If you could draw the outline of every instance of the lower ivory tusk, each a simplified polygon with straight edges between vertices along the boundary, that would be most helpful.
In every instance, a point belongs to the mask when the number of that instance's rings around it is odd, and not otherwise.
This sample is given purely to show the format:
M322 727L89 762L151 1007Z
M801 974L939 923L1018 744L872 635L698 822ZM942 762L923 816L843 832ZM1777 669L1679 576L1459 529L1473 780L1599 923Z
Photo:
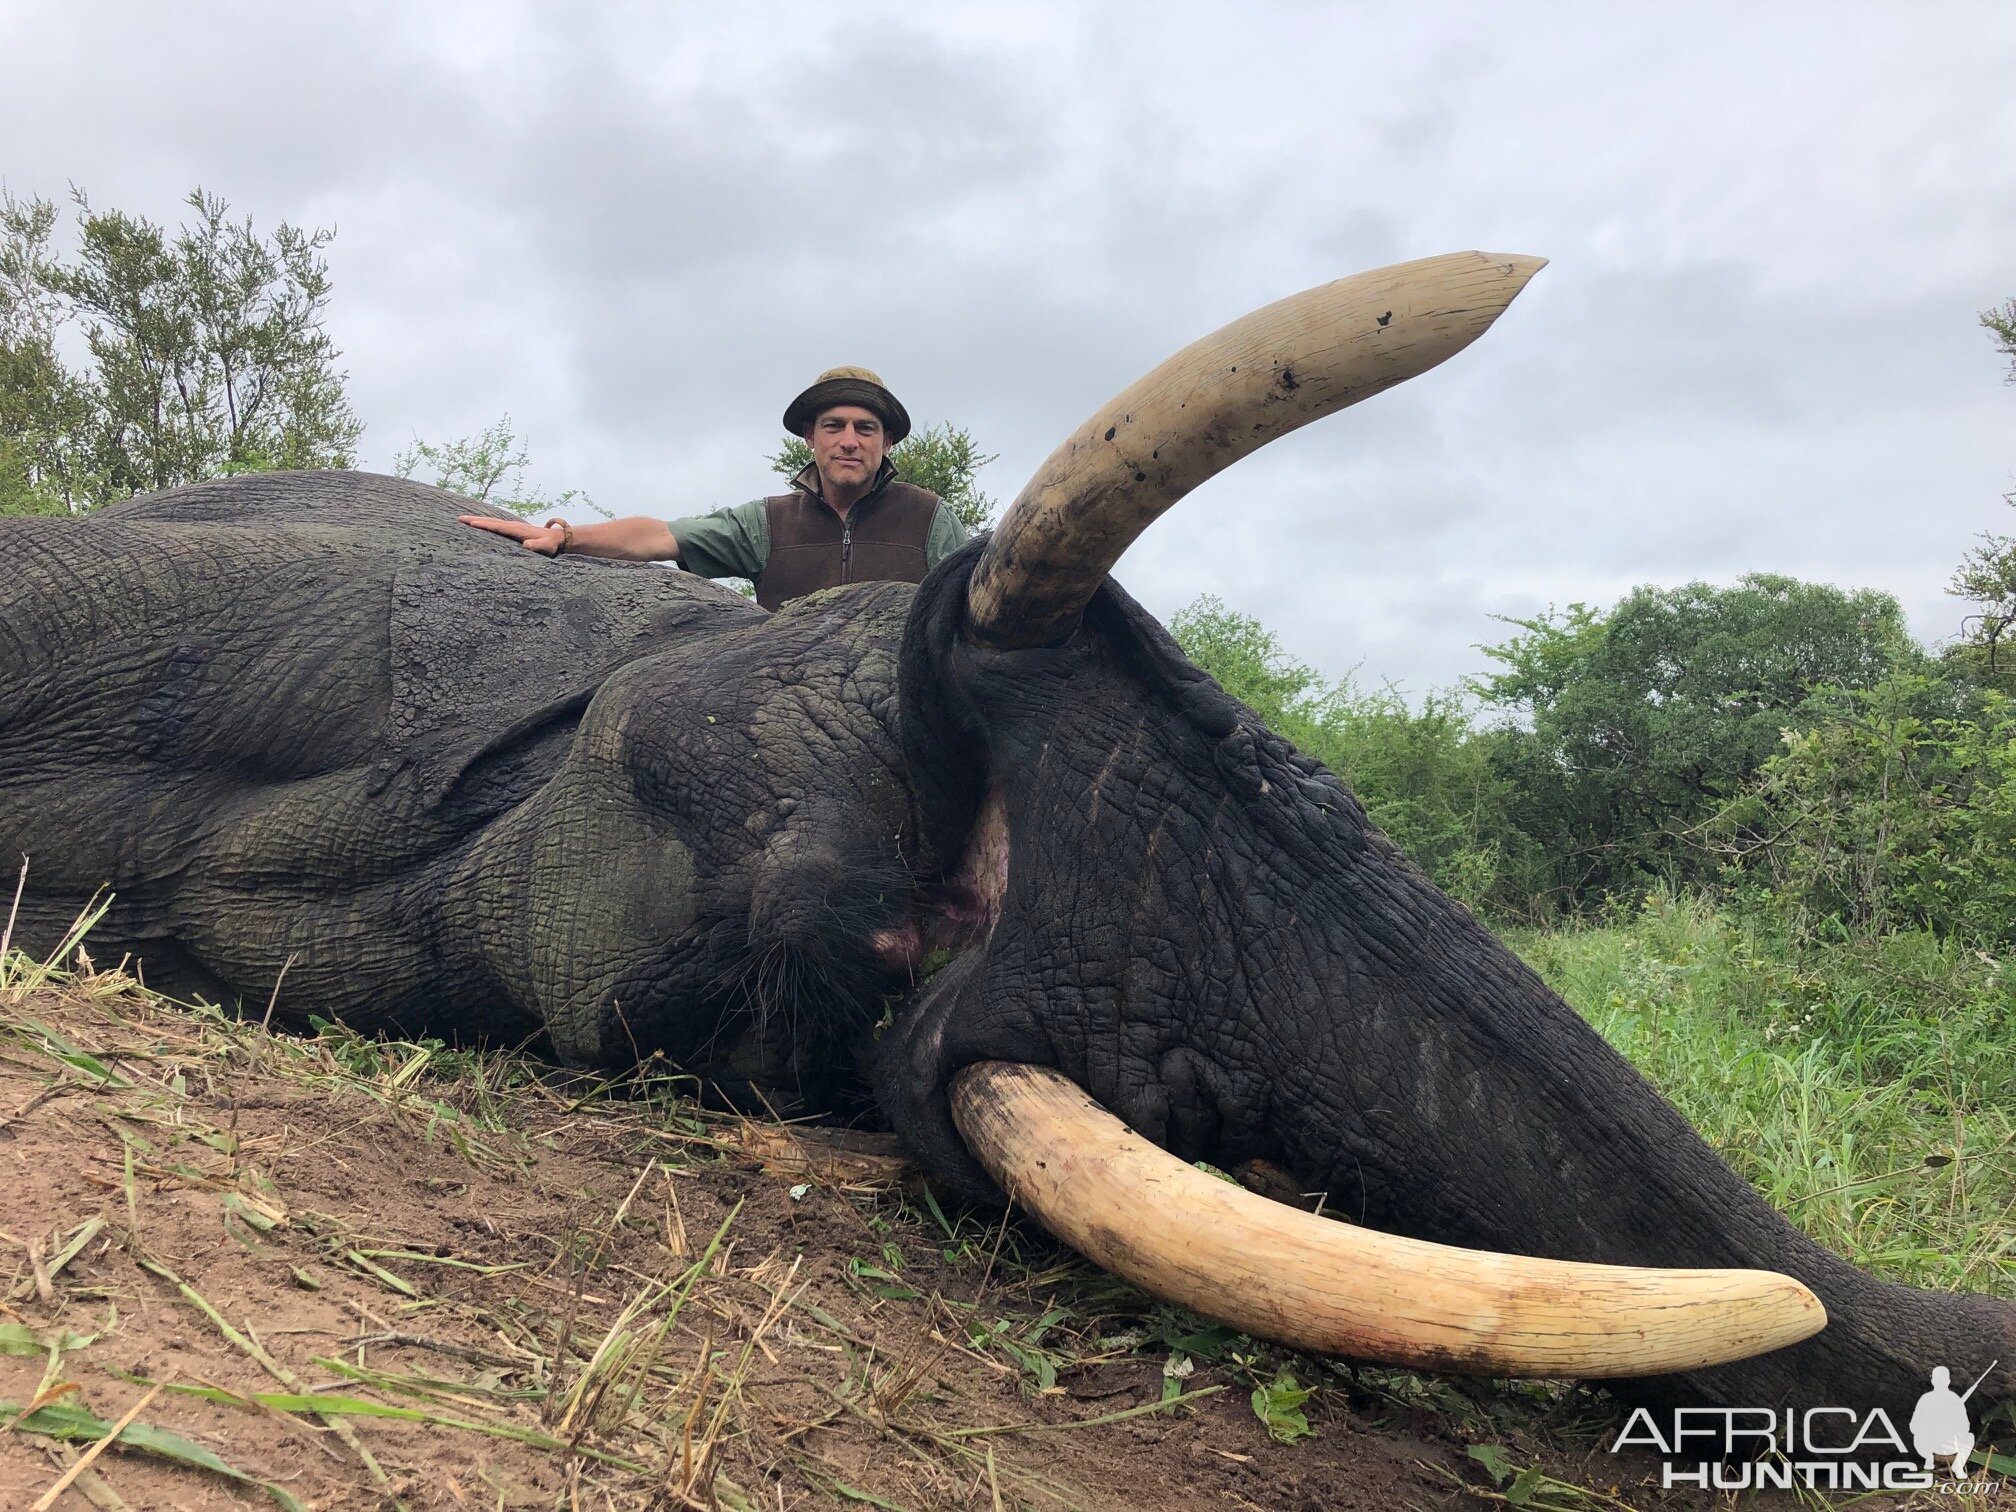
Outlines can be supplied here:
M986 1062L962 1070L952 1084L953 1117L965 1141L998 1184L1064 1243L1144 1290L1262 1338L1300 1349L1407 1367L1499 1376L1609 1379L1680 1372L1738 1360L1790 1345L1819 1331L1828 1321L1819 1299L1790 1276L1755 1270L1650 1269L1533 1258L1463 1249L1390 1235L1289 1208L1215 1178L1147 1142L1058 1072L1027 1065Z

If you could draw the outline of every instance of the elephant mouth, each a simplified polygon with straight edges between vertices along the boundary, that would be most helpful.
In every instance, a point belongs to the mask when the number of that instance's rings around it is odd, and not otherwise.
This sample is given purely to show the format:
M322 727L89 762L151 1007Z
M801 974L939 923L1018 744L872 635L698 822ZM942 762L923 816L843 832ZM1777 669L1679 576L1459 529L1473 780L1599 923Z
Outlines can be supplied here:
M1007 885L1009 843L1004 796L997 787L984 797L965 842L958 866L948 876L924 890L905 919L870 936L870 947L891 971L909 974L914 984L929 958L938 951L949 955L987 943L1000 916Z
M951 1087L953 1117L962 1137L998 1185L1065 1244L1144 1290L1267 1340L1307 1351L1405 1367L1504 1377L1619 1379L1682 1372L1745 1359L1796 1343L1826 1326L1827 1313L1812 1292L1792 1277L1759 1270L1640 1268L1505 1255L1403 1238L1300 1211L1216 1178L1149 1143L1055 1070L985 1061L961 1070Z

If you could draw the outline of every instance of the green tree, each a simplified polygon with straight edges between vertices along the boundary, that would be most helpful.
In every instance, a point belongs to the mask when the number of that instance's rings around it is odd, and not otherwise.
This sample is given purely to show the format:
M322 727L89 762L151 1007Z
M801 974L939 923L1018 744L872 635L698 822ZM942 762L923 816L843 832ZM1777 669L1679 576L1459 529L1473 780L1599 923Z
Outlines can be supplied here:
M890 459L902 479L939 495L970 532L991 527L998 502L978 489L975 477L981 468L998 459L996 454L982 454L969 432L945 422L913 432L890 451ZM801 438L785 437L779 453L768 458L774 471L786 477L793 477L814 462L809 445Z
M418 437L394 459L394 473L401 478L420 478L451 492L510 511L523 517L545 516L583 506L605 516L609 514L578 488L551 495L527 485L525 474L531 462L526 442L517 435L509 413L474 436L434 444Z
M1979 545L1966 553L1948 584L1947 592L1976 606L1976 612L1966 619L1962 644L1955 648L1959 660L1979 671L1992 672L1997 682L2016 686L2016 645L2005 649L2000 642L2016 630L2016 537L1983 531ZM2011 361L2006 381L2016 385L2016 299L1980 313L1980 321L1994 339L1997 350ZM2016 491L2004 496L2004 501L2016 508Z
M1672 589L1638 588L1605 615L1579 605L1564 613L1510 621L1521 633L1500 645L1480 648L1504 669L1472 684L1476 693L1506 716L1494 760L1516 796L1515 823L1522 832L1546 840L1564 902L1579 903L1635 891L1656 877L1685 882L1713 872L1690 831L1746 785L1778 748L1782 731L1809 724L1808 698L1818 687L1866 688L1921 660L1895 600L1886 594L1807 583L1771 574L1749 574L1727 589L1699 582Z
M2004 380L2016 385L2016 299L2010 299L1998 307L1981 312L1979 319L1982 326L1990 332L2000 353L2011 361L2011 369Z
M334 232L280 225L269 237L228 218L226 202L199 189L187 198L191 216L174 234L144 217L96 209L76 190L77 247L68 259L52 253L57 211L48 201L0 196L0 502L13 508L78 512L109 500L239 470L349 466L361 427L345 398L338 351L323 324L331 289L324 254ZM57 332L75 322L90 362L72 368L62 357Z
M1998 684L2016 685L2016 537L1983 531L1978 545L1966 552L1947 585L1946 592L1975 606L1962 622L1962 636L1949 653L1954 662L1976 676ZM2016 493L2006 497L2016 507Z
M50 287L55 268L48 249L58 215L52 203L0 194L0 514L65 514L89 505L102 485L92 467L90 452L93 406L84 384L64 367L56 352L56 334L69 315L64 300Z
M1736 896L1799 938L1842 938L1913 927L2000 950L2016 937L2016 703L1989 689L1965 695L1948 680L1905 671L1866 689L1822 689L1813 696L1805 730L1789 730L1750 788L1730 802L1707 828L1726 853Z

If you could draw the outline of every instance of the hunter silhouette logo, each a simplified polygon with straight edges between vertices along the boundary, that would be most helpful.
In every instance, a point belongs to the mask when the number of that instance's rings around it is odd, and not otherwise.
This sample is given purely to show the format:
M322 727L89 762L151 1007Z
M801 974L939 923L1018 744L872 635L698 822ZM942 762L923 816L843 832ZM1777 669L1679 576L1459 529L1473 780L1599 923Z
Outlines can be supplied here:
M1951 1455L1951 1469L1956 1479L1966 1479L1975 1441L1965 1403L1998 1361L1985 1369L1965 1393L1955 1394L1950 1388L1950 1373L1945 1365L1935 1367L1930 1374L1931 1389L1921 1396L1913 1411L1909 1426L1914 1448L1923 1457L1926 1470L1935 1468L1935 1459Z
M1950 1460L1953 1490L2006 1489L2011 1482L1972 1478L1970 1463L1977 1444L1966 1404L2000 1360L1991 1362L1964 1392L1952 1391L1950 1370L1943 1364L1930 1370L1930 1389L1920 1396L1908 1421L1908 1441L1884 1407L1813 1406L1802 1409L1755 1407L1682 1407L1669 1409L1664 1422L1647 1407L1637 1407L1610 1448L1613 1454L1632 1446L1655 1451L1662 1457L1661 1483L1664 1490L1686 1485L1721 1491L1752 1490L1902 1491L1932 1489L1940 1460Z

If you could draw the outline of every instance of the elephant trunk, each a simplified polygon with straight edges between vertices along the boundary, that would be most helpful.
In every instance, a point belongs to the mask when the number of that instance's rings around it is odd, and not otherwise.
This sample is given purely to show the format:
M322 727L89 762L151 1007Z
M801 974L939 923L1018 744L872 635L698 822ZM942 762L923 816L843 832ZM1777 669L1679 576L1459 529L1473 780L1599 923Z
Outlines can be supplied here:
M1284 1163L1309 1190L1327 1190L1333 1209L1395 1231L1457 1245L1611 1265L1759 1269L1795 1278L1824 1305L1829 1326L1807 1339L1742 1362L1661 1372L1631 1383L1626 1393L1641 1399L1738 1407L1884 1407L1900 1424L1938 1364L1970 1380L2000 1358L1980 1391L1981 1409L2016 1390L2016 1306L1991 1298L1920 1291L1874 1279L1805 1235L1707 1145L1678 1112L1535 974L1460 908L1389 860L1368 883L1387 895L1377 908L1355 899L1361 974L1302 1020L1324 1025L1317 1043L1306 1044L1276 1106L1285 1110ZM1382 976L1378 960L1406 960L1405 970Z

